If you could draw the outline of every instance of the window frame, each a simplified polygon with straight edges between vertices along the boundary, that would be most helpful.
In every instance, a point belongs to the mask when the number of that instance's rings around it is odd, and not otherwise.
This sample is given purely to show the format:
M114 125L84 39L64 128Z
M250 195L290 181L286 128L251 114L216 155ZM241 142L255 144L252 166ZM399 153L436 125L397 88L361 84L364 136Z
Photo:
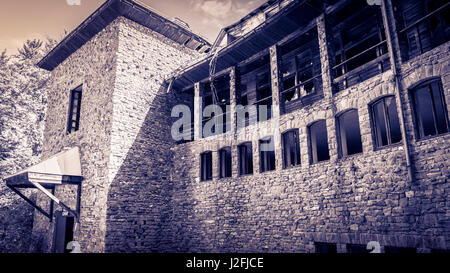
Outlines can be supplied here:
M359 121L359 116L358 109L354 108L350 109L348 109L344 111L343 111L336 115L336 133L338 144L338 154L339 158L344 158L355 155L364 153L364 149L362 141L361 128ZM361 145L361 151L355 153L349 154L348 150L347 137L345 130L344 131L341 125L341 122L342 124L341 118L349 114L353 112L356 112L357 117L358 121L358 127L359 137ZM344 142L344 138L345 136L345 140Z
M253 166L253 147L252 142L243 142L237 146L238 150L238 172L239 176L251 175L254 173ZM242 156L242 148L245 148L245 165L241 165L244 164ZM245 171L242 170L245 169Z
M283 169L288 169L297 166L301 165L301 160L300 139L299 130L298 128L294 128L286 131L281 134L282 147L282 151ZM294 155L296 163L292 164L290 157L289 160L289 165L287 164L286 151L286 141L285 136L292 133L294 134L293 140L294 138L294 145L293 145L290 142L289 147L290 148L294 146Z
M259 172L262 173L276 170L276 162L275 147L274 138L273 136L269 136L258 140L259 156L260 154L259 164L259 168L260 166ZM274 150L270 151L262 151L261 146L268 141L267 145L273 145Z
M80 116L82 99L82 95L83 85L81 84L75 88L70 91L69 98L69 105L67 121L67 125L66 132L68 135L75 132L79 131L80 127ZM76 100L75 97L76 94L78 94L78 98ZM77 101L77 105L75 107L75 100ZM76 114L74 111L76 108ZM75 121L75 127L73 124Z
M229 146L221 148L218 152L219 156L219 177L220 179L224 178L228 178L232 177L232 150L230 146ZM226 154L224 158L224 153L226 153ZM226 161L230 160L229 161L229 162Z
M444 135L450 132L450 124L449 120L446 100L443 88L442 81L440 77L434 77L434 78L423 80L408 88L408 92L414 127L414 133L417 141L423 140ZM416 107L416 97L415 92L422 88L424 88L427 87L430 95L433 108L432 111L433 115L434 127L436 133L432 135L426 135L425 137L421 119L418 118L418 113ZM441 105L446 123L446 132L442 133L438 133L436 114L436 106L435 99L433 95L432 84L437 83L439 95L440 100L442 104Z
M376 150L395 145L402 143L403 139L403 134L401 128L401 124L399 115L397 102L395 99L395 95L387 95L378 98L373 101L369 104L369 112L371 128L374 150ZM383 104L384 123L385 121L386 130L387 144L385 145L379 143L378 132L379 129L376 116L375 115L375 106L379 103ZM393 99L395 104L395 108L399 125L398 129L400 133L401 139L397 142L393 142L392 132L391 118L386 101L388 99Z
M315 121L311 123L307 126L308 138L308 145L309 161L310 165L318 164L319 163L329 161L331 157L330 155L330 151L328 133L326 119L321 119ZM319 160L318 146L315 139L312 138L312 127L317 125L322 122L325 124L325 128L327 143L328 157L327 159ZM315 144L314 147L316 148L313 148L313 144Z
M203 182L207 181L211 181L213 177L213 171L212 173L213 165L212 151L205 151L200 154L200 181ZM208 156L210 159L210 166L208 166Z

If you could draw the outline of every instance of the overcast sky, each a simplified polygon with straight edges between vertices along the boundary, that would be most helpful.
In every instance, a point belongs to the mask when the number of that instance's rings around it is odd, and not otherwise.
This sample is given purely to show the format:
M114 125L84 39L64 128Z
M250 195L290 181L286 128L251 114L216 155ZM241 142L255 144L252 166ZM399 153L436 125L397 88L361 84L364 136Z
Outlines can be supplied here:
M27 39L51 37L60 40L63 36L64 30L71 31L107 0L0 0L0 51L6 48L9 54L16 53L17 49ZM143 3L159 11L170 18L177 17L188 23L193 31L203 36L213 43L221 28L233 23L266 1L267 0L139 0ZM82 5L69 5L68 2L75 2L80 1Z

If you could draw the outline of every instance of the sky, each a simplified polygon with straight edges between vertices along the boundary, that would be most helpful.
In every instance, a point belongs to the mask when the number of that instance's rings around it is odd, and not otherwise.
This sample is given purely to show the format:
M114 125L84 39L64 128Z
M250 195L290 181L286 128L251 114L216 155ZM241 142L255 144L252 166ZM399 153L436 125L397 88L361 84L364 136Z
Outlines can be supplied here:
M0 52L7 48L7 54L15 54L18 47L22 47L24 40L37 38L42 39L49 37L60 40L64 37L64 31L70 32L107 0L0 0ZM234 23L267 0L139 0L143 3L157 10L168 18L178 17L187 23L194 32L200 34L212 43L218 35L221 28Z

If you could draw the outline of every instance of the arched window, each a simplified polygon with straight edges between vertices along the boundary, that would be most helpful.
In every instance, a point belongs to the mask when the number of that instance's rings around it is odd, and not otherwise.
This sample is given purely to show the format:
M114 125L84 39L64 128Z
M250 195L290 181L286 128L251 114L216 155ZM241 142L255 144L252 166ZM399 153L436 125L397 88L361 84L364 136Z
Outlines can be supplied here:
M290 130L282 134L283 159L283 168L287 168L301 164L300 163L300 149L299 134L299 130L297 129L293 129L295 130Z
M245 142L247 143L243 143L238 146L239 160L239 175L253 174L253 168L252 147L252 143L250 142Z
M311 164L326 160L329 160L330 156L329 155L328 141L326 124L326 120L320 120L315 122L308 127L309 142L310 152L310 160Z
M400 128L400 124L397 111L397 108L394 96L387 96L389 97L384 97L370 104L370 110L372 126L372 130L374 141L376 147L380 147L400 142L402 140L402 136Z
M432 79L434 80L427 81L417 86L410 90L411 99L414 116L417 137L420 139L430 136L446 133L449 131L449 127L447 111L444 96L442 85L440 79Z
M337 116L337 130L339 142L339 153L340 157L344 157L350 155L360 153L362 152L362 144L360 130L358 113L356 109L354 109L345 112Z

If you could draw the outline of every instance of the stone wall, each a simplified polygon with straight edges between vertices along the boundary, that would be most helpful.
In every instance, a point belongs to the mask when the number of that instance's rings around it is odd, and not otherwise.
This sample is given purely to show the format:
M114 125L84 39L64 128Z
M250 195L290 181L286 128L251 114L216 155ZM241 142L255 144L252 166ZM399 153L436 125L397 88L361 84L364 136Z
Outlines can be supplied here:
M80 243L82 252L103 252L106 227L106 203L108 187L110 146L113 112L113 103L112 99L115 81L119 26L117 19L78 50L52 71L51 79L48 85L48 106L46 116L46 126L44 134L43 153L43 160L61 151L66 147L80 146L82 174L84 178L81 193L81 208L80 223L75 226L74 239ZM54 223L36 211L33 232L34 240L31 251L36 252L46 252L51 250L53 237ZM79 130L70 134L66 133L70 91L80 85L82 84L83 92L81 105L80 124ZM63 186L57 188L55 195L74 209L77 191L75 186ZM41 193L37 195L38 204L49 210L49 199ZM56 204L54 210L62 210Z
M119 46L117 56L117 73L113 100L114 108L113 113L109 175L111 185L108 196L106 251L115 252L161 251L167 248L169 238L163 234L169 220L171 184L170 180L171 160L175 154L171 151L172 141L170 129L171 121L171 107L173 100L167 94L167 86L162 82L170 73L199 57L198 53L189 50L153 31L128 20L122 18L119 33Z

